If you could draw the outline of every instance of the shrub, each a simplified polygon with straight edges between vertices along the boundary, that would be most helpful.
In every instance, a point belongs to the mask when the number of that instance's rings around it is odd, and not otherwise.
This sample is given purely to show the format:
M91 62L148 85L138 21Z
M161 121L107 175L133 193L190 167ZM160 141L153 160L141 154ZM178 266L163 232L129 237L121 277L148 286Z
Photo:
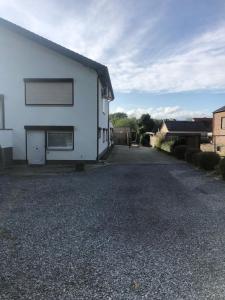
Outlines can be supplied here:
M176 158L180 159L184 159L185 158L185 154L188 148L188 146L184 145L179 145L175 147L174 148L174 152L173 152Z
M222 176L225 181L225 158L223 158L220 162L219 168Z
M217 165L218 165L220 161L220 157L217 153L213 152L202 152L198 154L197 155L197 163L199 167L205 170L214 170L216 166Z
M173 152L173 150L172 152L173 146L175 141L171 140L169 141L162 142L161 147L161 149L165 151L170 153Z
M201 150L200 152L194 153L193 152L192 158L193 164L198 167L199 167L199 155L201 154Z
M201 150L197 148L188 148L185 154L185 160L189 163L190 163L194 164L195 162L194 160L196 159L194 158L195 154L197 154L201 152Z
M154 147L160 149L163 142L164 142L165 138L165 136L161 134L158 134L155 136Z

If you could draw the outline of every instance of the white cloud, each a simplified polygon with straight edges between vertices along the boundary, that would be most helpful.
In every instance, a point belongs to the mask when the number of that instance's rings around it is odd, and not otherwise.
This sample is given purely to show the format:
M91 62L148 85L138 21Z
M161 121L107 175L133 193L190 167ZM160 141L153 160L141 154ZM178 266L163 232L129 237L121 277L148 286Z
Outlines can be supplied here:
M59 2L51 0L41 0L37 2L29 0L18 1L12 0L0 0L0 15L33 31L80 53L105 64L109 66L114 90L122 92L140 91L158 93L193 91L200 90L225 91L225 23L218 25L218 27L197 36L190 41L180 39L179 44L175 45L166 44L166 40L162 40L158 30L164 15L164 6L168 1L159 1L157 9L153 10L148 8L149 14L148 18L142 18L138 14L140 6L132 2L99 0L67 2ZM160 47L154 54L150 51L155 41L159 42ZM155 6L154 1L149 1L151 5Z
M145 65L142 64L141 59L139 64L132 61L131 57L126 57L123 61L111 64L111 70L114 80L114 85L118 91L134 91L132 90L150 92L177 92L203 90L210 90L214 91L221 90L225 91L225 23L219 29L206 33L183 46L175 50L175 54L170 54L170 56L157 60L153 63Z
M110 113L119 112L125 112L130 117L134 117L139 118L143 114L149 113L150 114L152 118L159 119L174 119L183 120L195 117L209 117L210 115L211 114L206 111L196 111L186 110L182 108L179 106L168 106L164 107L160 107L152 108L154 107L142 108L138 108L130 109L128 110L123 107L117 107Z

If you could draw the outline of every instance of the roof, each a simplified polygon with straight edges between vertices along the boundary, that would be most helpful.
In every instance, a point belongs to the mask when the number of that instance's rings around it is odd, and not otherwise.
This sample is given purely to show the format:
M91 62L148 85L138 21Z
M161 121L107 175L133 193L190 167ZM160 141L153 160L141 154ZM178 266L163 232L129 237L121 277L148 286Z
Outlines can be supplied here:
M171 131L188 132L202 132L206 131L204 124L200 122L186 121L164 121L165 125L166 125L168 130L171 132Z
M224 112L225 110L225 106L222 107L213 112L214 113Z
M103 86L104 87L108 87L111 93L112 97L112 99L114 99L114 95L110 77L109 75L108 68L104 65L97 62L79 54L62 46L47 39L30 31L15 24L0 17L0 26L1 26L9 30L19 34L33 41L38 43L43 46L48 48L77 62L87 67L95 70L96 71Z
M196 122L200 122L205 126L205 130L208 132L212 132L213 122L213 118L210 118L205 117L201 118L193 118L193 121Z

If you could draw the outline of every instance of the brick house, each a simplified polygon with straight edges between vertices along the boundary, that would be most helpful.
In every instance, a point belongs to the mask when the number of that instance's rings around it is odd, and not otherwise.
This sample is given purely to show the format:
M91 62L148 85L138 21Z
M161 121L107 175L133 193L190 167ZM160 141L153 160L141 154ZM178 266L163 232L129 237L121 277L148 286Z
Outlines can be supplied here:
M213 138L214 150L221 153L225 152L225 106L222 107L213 112Z

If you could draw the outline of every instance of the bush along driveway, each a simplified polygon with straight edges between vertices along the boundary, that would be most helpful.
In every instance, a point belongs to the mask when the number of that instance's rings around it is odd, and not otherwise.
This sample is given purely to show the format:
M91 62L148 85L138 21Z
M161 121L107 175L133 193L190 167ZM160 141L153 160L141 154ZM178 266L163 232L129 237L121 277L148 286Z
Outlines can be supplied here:
M0 299L68 299L181 299L225 299L225 186L223 182L213 179L185 164L155 162L147 164L114 164L85 172L32 177L0 176Z

